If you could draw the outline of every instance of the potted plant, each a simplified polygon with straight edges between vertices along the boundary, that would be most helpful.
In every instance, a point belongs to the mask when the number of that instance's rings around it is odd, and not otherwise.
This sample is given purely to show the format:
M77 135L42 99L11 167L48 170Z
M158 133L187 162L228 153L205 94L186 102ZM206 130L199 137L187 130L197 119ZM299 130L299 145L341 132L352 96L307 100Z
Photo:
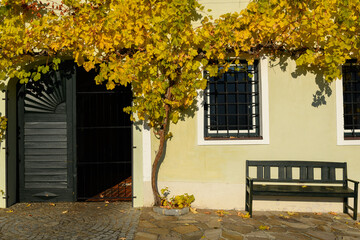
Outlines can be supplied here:
M161 190L161 203L160 207L154 206L153 210L158 213L169 216L179 216L188 213L192 202L194 202L195 199L193 195L190 195L186 193L182 195L177 195L170 198L169 197L170 192L167 187L162 189Z

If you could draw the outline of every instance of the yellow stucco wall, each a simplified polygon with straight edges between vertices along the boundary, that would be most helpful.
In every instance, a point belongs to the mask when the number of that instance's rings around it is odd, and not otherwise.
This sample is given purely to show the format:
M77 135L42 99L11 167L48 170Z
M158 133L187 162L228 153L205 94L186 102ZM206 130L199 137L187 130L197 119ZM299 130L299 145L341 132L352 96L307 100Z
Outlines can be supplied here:
M168 142L165 160L160 169L159 178L160 186L171 186L177 191L184 191L194 194L201 201L194 205L201 207L213 207L217 204L219 208L234 208L243 209L245 198L244 191L245 177L245 160L306 160L348 162L348 177L360 181L360 146L337 146L335 83L331 83L332 95L326 98L326 104L318 107L312 106L313 96L319 88L315 81L315 76L311 74L302 75L297 77L291 76L295 69L295 63L290 61L286 71L281 70L279 66L268 66L269 88L270 145L241 145L201 146L197 144L197 115L170 127L174 136L172 140ZM153 157L157 146L157 141L153 136L152 141ZM229 193L237 199L233 201L229 199ZM210 199L206 196L206 192L212 195ZM340 210L342 205L337 205ZM183 192L173 192L178 194Z
M290 160L335 161L348 162L348 176L356 180L360 180L360 164L357 156L360 154L360 146L337 146L337 125L335 83L331 84L332 95L326 98L326 104L317 107L313 106L314 95L319 89L314 75L308 74L294 77L295 63L290 61L284 72L278 65L269 65L268 69L269 115L269 135L270 143L261 145L234 145L208 146L198 145L198 113L193 117L170 127L174 137L167 143L166 156L159 173L159 188L168 186L173 194L181 194L187 192L195 195L194 206L204 208L244 209L245 201L245 160ZM342 203L337 200L328 199L286 199L278 204L276 198L271 201L254 201L254 209L258 210L263 209L311 211L342 211ZM205 7L213 10L210 14L216 17L227 12L239 11L247 6L248 1L242 0L221 1L217 0L199 0ZM152 159L154 159L158 145L158 140L152 135L151 140ZM143 195L148 201L144 201L144 205L151 205L151 191L144 190ZM307 201L311 200L311 204Z

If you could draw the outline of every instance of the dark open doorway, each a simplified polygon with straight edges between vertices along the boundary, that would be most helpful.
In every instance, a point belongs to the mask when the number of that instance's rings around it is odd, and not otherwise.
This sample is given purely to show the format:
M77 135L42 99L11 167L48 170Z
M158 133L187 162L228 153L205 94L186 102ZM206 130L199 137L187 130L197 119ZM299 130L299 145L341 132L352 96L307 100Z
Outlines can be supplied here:
M76 125L77 159L77 199L81 201L85 200L90 201L96 201L105 199L110 200L131 200L132 144L132 125L128 114L123 112L123 108L131 105L132 94L130 86L125 87L121 86L117 87L113 90L107 90L105 85L96 85L94 82L94 72L87 72L80 67L77 72L76 97Z

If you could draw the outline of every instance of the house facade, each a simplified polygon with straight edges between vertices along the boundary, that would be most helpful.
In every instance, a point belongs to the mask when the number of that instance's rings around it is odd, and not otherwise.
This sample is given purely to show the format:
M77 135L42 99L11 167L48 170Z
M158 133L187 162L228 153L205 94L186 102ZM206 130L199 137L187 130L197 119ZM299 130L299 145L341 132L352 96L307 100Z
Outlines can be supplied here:
M193 207L219 209L245 209L245 168L246 160L290 160L348 162L348 177L355 180L360 180L360 166L358 157L360 153L360 141L357 137L360 126L357 122L357 99L360 95L356 91L360 81L357 66L344 66L344 78L327 84L318 76L297 71L295 62L288 60L285 66L262 57L252 65L242 62L237 66L230 68L229 72L218 78L209 78L207 91L199 92L196 111L192 116L169 127L174 137L167 143L164 161L159 169L159 188L168 187L172 194L190 193L196 197ZM96 179L109 174L109 170L99 171L87 175L83 172L92 172L86 168L81 173L79 152L84 153L92 149L99 151L109 145L99 147L102 141L92 145L93 141L88 140L91 134L82 136L82 130L100 128L85 121L80 127L78 119L83 118L86 106L73 105L87 99L79 97L91 90L77 86L66 85L66 99L62 99L51 112L58 115L65 114L63 120L56 120L54 114L49 117L55 120L50 123L43 123L39 128L50 125L63 130L64 141L55 143L57 149L65 149L56 154L57 150L34 151L30 142L18 134L27 135L26 131L35 135L40 134L34 123L42 122L29 107L31 96L27 97L25 89L21 95L21 86L10 80L6 91L0 93L0 112L9 117L7 139L0 144L0 188L6 192L0 200L0 207L5 207L20 201L31 201L33 196L50 201L66 195L62 200L71 201L79 200L80 188L78 184L81 178ZM123 176L130 172L132 179L133 207L151 206L153 202L151 186L151 165L158 147L158 141L149 129L141 124L129 124L125 123L114 128L125 129L129 132L117 134L125 137L109 149L117 149L119 144L128 146L120 151L114 151L109 159L115 159L127 156L125 161L131 161L131 168ZM254 210L325 211L342 211L342 199L328 199L282 198L280 203L276 197L254 201ZM246 7L246 2L239 0L226 2L204 0L200 3L213 10L211 14L215 17L227 12L236 11ZM44 167L37 157L45 155L52 156L67 156L62 163ZM81 74L77 72L68 78L81 78ZM53 171L58 177L43 177ZM92 165L85 161L91 156L85 155L83 165ZM44 186L51 180L55 185ZM47 142L40 135L34 137ZM41 183L41 190L37 191L37 184ZM322 173L314 171L315 178ZM124 104L129 99L121 99ZM43 162L49 161L45 156ZM66 106L60 106L65 101ZM58 195L51 198L52 194ZM37 101L37 105L43 105Z

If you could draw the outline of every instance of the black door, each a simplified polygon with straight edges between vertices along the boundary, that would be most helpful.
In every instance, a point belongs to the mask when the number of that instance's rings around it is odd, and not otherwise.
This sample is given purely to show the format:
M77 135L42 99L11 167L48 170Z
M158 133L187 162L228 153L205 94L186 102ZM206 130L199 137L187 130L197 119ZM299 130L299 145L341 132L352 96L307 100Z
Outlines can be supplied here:
M107 90L105 85L98 85L94 84L94 72L87 72L82 69L78 69L77 73L76 100L76 114L77 118L76 122L77 150L77 194L78 200L90 200L94 201L103 199L114 200L128 199L131 194L131 178L132 166L131 162L132 156L132 127L129 115L123 112L123 108L131 105L131 101L132 95L130 86L126 87L117 87L113 90Z
M75 80L75 69L73 64L62 64L60 71L51 71L47 74L43 76L41 80L35 81L30 80L26 85L19 84L18 101L19 147L18 157L19 161L19 201L73 201L75 198L74 190L73 171L72 113L72 85Z

